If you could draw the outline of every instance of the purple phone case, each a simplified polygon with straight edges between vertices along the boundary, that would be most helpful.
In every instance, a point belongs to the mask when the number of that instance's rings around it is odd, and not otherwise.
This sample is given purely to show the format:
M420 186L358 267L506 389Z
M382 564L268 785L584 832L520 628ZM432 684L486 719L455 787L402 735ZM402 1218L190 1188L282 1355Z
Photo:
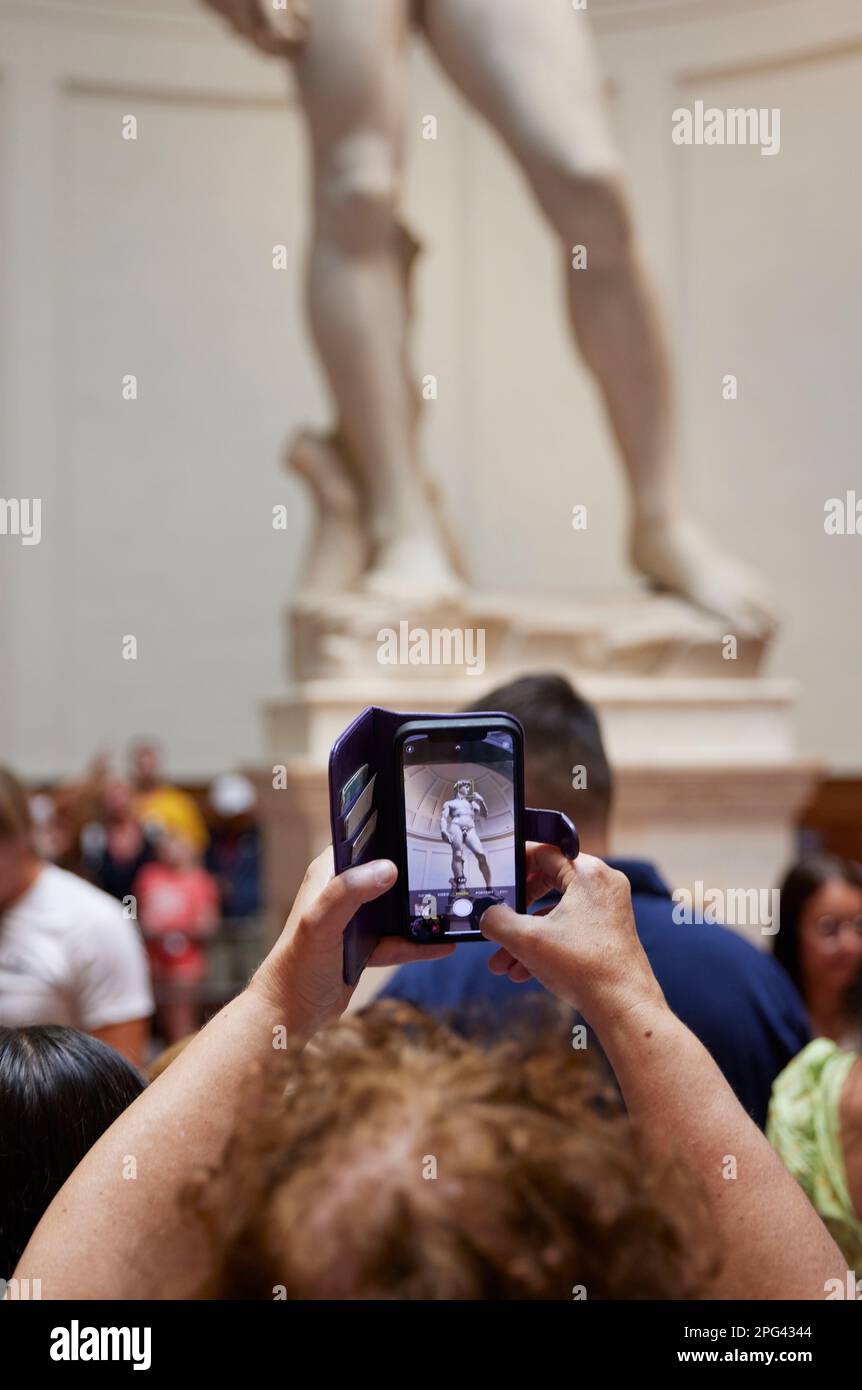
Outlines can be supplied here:
M368 763L368 780L379 774L369 815L378 812L377 823L358 862L380 857L398 860L398 835L394 795L379 794L382 787L393 791L394 738L399 726L411 720L459 719L458 713L400 713L377 707L367 707L336 740L329 758L329 799L335 873L341 873L351 866L352 841L338 838L341 790L356 769ZM363 905L344 932L343 978L347 984L355 985L381 936L402 934L400 893L397 884L376 901ZM580 847L576 828L568 817L558 811L524 808L524 832L527 840L558 845L572 860L577 857Z

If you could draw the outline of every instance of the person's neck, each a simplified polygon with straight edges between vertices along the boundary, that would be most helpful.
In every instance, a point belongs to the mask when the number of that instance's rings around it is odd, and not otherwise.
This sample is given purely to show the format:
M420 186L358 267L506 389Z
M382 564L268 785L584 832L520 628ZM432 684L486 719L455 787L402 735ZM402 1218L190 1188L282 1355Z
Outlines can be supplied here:
M850 1028L850 1022L841 997L837 999L830 993L829 995L811 998L808 1008L813 1030L816 1036L829 1038L841 1045Z
M36 881L43 868L42 864L38 859L26 860L17 882L11 891L0 902L0 913L6 912L29 891Z

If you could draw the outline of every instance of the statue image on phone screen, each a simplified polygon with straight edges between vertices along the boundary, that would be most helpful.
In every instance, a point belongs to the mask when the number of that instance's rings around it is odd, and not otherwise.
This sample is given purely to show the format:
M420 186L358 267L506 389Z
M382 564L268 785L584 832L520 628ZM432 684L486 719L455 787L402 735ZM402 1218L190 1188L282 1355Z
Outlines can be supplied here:
M466 888L466 877L464 871L464 846L474 854L487 889L491 887L491 870L479 837L476 826L476 817L487 818L488 812L484 799L475 791L472 779L462 779L455 783L454 797L445 803L440 823L442 837L450 845L452 853L452 875L450 882L454 892L463 892Z
M515 786L515 755L510 733L496 730L433 738L418 736L407 740L402 749L403 800L410 935L417 940L477 934L481 912L493 902L505 902L514 907L517 896Z

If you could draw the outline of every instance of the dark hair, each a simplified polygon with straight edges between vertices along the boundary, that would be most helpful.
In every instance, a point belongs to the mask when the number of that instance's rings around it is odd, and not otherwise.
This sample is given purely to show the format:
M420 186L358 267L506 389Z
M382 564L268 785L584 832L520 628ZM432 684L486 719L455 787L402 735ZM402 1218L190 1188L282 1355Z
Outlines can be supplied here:
M9 769L0 767L0 840L7 840L29 835L31 831L31 819L28 798L23 786Z
M117 1051L94 1037L69 1027L38 1026L22 1028L0 1028L0 1278L10 1278L34 1229L56 1193L99 1137L144 1089L143 1079Z
M521 678L491 691L471 711L485 710L511 714L519 720L525 730L526 788L528 801L570 814L576 822L603 830L609 818L613 794L613 777L604 748L600 726L595 710L562 676L544 673ZM575 767L584 767L586 786L578 791L572 786Z
M830 855L823 854L810 856L799 860L788 870L781 885L779 903L780 909L779 930L775 938L774 955L787 972L802 994L799 933L802 914L807 903L828 882L837 879L862 889L862 868L853 861Z

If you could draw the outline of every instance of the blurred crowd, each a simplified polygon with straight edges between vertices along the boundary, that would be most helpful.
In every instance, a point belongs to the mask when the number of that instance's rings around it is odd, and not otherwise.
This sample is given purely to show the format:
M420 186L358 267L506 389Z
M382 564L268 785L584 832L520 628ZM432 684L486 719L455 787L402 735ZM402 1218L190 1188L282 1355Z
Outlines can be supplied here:
M145 947L154 1000L154 1035L145 1052L187 1036L240 985L257 962L262 944L259 831L256 812L256 791L250 779L238 773L219 774L205 787L191 791L174 784L164 768L162 751L155 742L140 740L129 748L127 767L121 771L107 754L97 755L81 778L29 793L27 811L35 860L83 879L118 902L123 920L135 926ZM83 911L94 911L95 898L81 899ZM125 985L118 979L115 987L120 994Z
M610 852L614 781L596 712L561 676L534 675L488 693L473 709L511 713L525 728L525 802L567 812L578 824L583 852L574 865L549 845L529 849L529 916L492 906L481 920L487 942L426 947L394 938L379 943L371 965L396 965L373 1005L341 1021L350 996L341 976L341 937L348 920L393 883L392 865L362 864L333 880L325 855L310 867L282 935L246 985L262 954L259 833L253 783L232 772L191 790L172 783L152 742L134 744L125 776L100 756L77 783L33 791L0 769L0 1277L10 1275L35 1227L37 1262L69 1296L166 1297L147 1277L148 1248L177 1296L336 1297L567 1297L580 1278L592 1297L817 1297L862 1258L862 867L825 853L807 853L787 869L780 891L780 927L770 954L718 923L678 924L671 893L654 864ZM156 1144L159 1175L120 1186L99 1135L113 1123L123 1153ZM194 1214L178 1215L196 1170L219 1174L200 1196L223 1240L217 1257L198 1247ZM77 1263L67 1253L94 1222L105 1262ZM115 1225L93 1212L86 1195L92 1180L113 1189ZM226 932L235 958L227 970L214 964ZM786 1261L786 1227L794 1228L796 1263ZM572 786L574 766L587 768L586 788ZM172 1147L160 1148L164 1125L172 1125ZM130 1240L139 1253L133 1270L124 1251ZM550 1005L563 1033L547 1031ZM62 1208L48 1204L65 1182ZM164 1243L174 1213L178 1237Z

